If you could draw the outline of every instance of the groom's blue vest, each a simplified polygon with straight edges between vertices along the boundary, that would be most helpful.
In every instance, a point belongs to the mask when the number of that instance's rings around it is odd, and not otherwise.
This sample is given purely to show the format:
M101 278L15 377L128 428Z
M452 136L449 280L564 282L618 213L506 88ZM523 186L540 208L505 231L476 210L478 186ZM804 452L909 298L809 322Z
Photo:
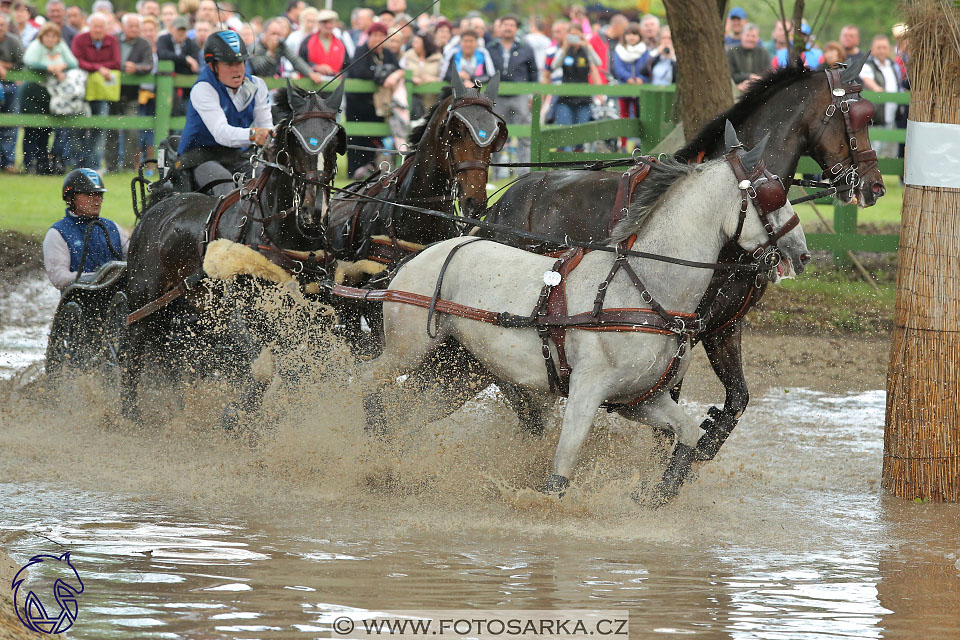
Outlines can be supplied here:
M107 238L101 228L96 228L91 231L87 246L87 250L82 270L79 268L85 233L89 224L96 220L101 221L107 229L110 243L118 252L122 252L121 239L118 228L114 222L104 218L87 218L76 216L67 212L63 218L51 226L60 233L66 243L70 252L70 271L88 273L96 271L102 265L113 260L122 260L122 254L119 258L111 252L107 242Z

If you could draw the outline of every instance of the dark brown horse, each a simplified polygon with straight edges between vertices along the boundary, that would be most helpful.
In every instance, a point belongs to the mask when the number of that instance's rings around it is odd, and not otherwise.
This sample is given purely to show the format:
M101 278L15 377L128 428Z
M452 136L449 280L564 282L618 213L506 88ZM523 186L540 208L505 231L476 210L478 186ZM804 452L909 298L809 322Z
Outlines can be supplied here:
M258 163L265 166L261 174L223 201L207 195L193 193L172 195L146 210L131 237L127 269L128 330L121 353L122 377L122 412L137 423L142 420L136 394L148 342L161 349L169 337L172 322L187 314L202 316L213 312L202 301L218 288L204 285L203 260L208 244L219 237L254 248L284 268L300 272L304 265L285 251L314 251L323 249L322 220L330 203L330 188L336 173L337 155L345 153L346 135L336 117L343 93L342 83L326 101L319 94L291 87L278 93L274 112L282 119L276 127L276 137L265 147ZM219 346L232 351L244 350L241 359L247 378L255 347L248 332L249 325L241 318L239 332ZM249 378L242 408L259 406L263 387ZM314 278L326 276L321 267L312 274ZM230 407L224 418L236 415Z
M862 206L871 206L885 191L867 133L872 107L859 97L858 76L866 57L862 57L828 80L829 73L790 66L756 81L732 108L706 125L692 142L676 153L679 158L692 162L724 155L724 122L732 121L741 142L751 148L769 133L771 137L764 156L767 167L789 187L801 156L808 155L815 159L836 186L838 197L849 201L855 194ZM517 181L487 213L485 220L550 237L559 244L570 242L603 242L608 236L620 174L606 172L556 171L531 173ZM707 332L701 338L712 367L725 386L726 395L723 410L711 407L697 451L700 460L712 459L736 424L750 400L743 372L741 342L743 314L762 297L767 283L751 274L740 275L717 272L698 312L707 316ZM721 253L720 262L733 262L745 258L736 247L728 247ZM516 239L504 234L491 234L501 241L522 246ZM540 425L526 425L536 432Z
M465 88L458 76L454 76L451 96L440 101L427 115L424 123L411 133L408 143L415 149L396 170L350 186L334 198L325 231L328 246L340 261L354 263L366 261L390 265L431 243L457 236L462 231L457 224L436 216L417 212L390 204L411 205L450 214L456 213L456 204L467 215L474 215L486 208L488 169L491 154L501 148L507 137L506 123L492 110L499 84L499 76L495 76L484 90ZM335 297L332 302L337 309L348 340L366 350L378 350L380 306ZM360 317L365 318L373 330L371 339L367 340L360 330Z

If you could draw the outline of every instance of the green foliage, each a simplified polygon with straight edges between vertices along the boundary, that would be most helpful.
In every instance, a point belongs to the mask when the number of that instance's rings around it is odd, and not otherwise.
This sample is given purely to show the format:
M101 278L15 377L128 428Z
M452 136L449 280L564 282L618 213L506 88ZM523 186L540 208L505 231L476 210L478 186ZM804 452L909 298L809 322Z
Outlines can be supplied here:
M823 27L815 31L816 42L821 45L837 39L841 28L846 24L856 24L861 30L861 48L868 48L870 40L875 33L889 34L893 25L901 21L897 8L897 3L892 1L858 0L808 0L806 4L805 19L811 23L825 4L829 13ZM775 0L728 0L728 6L739 6L745 9L748 15L748 20L758 25L763 39L768 40L773 27L779 16L779 3ZM792 15L794 3L790 0L784 0L783 4L788 18Z

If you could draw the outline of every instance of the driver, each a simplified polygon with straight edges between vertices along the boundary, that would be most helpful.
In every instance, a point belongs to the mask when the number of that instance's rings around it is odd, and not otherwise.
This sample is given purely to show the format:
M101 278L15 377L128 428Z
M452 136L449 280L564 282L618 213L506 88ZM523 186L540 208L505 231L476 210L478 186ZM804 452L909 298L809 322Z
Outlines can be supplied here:
M234 31L217 31L207 38L204 48L204 59L206 63L190 93L185 126L178 147L181 167L193 167L193 174L199 190L215 181L224 181L209 187L208 191L215 196L226 195L235 188L231 178L235 172L242 171L249 176L251 170L242 151L252 143L263 146L271 134L273 124L268 90L263 80L246 72L245 63L249 56L245 44Z
M62 185L62 198L67 204L65 215L49 229L42 244L45 269L50 282L61 291L76 280L78 271L82 277L93 273L107 262L125 259L128 249L129 237L112 221L99 217L105 189L102 179L94 170L87 168L78 168L67 174ZM95 225L87 238L87 231L91 224ZM84 256L84 243L86 237L86 252Z

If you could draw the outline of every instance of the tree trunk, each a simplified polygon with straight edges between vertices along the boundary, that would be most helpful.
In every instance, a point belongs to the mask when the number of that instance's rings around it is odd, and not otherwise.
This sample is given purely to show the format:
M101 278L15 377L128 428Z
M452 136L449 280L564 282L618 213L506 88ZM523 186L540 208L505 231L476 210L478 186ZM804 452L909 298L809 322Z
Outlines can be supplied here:
M796 0L792 17L793 35L793 43L790 58L795 61L799 65L803 65L802 54L806 47L802 31L802 24L805 7L805 0ZM815 66L818 61L811 61L811 67Z
M692 140L703 125L733 104L732 80L723 41L724 37L723 18L717 14L718 0L664 0L678 63L677 91L682 109L682 117L686 141Z
M901 497L960 502L960 215L960 189L936 185L950 182L939 178L915 174L908 175L910 183L904 189L893 338L889 370L882 478L883 486ZM960 125L960 50L951 27L960 21L960 8L948 8L937 0L919 0L904 5L910 36L911 121Z

